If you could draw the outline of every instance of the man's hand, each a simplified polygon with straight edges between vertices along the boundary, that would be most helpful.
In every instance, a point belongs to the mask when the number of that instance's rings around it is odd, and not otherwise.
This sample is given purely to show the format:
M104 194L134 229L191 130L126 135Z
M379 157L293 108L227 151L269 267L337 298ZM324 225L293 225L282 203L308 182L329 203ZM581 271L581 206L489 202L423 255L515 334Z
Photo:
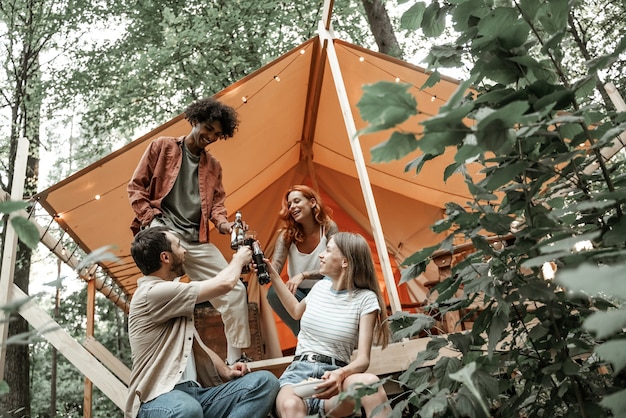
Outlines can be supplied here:
M229 365L230 371L228 374L229 381L230 380L241 377L249 373L250 373L250 371L246 363L240 362L238 362L230 366Z
M246 245L242 245L233 256L232 261L238 263L242 267L251 263L252 261L252 251L250 247Z
M232 232L235 222L224 222L220 224L219 224L217 228L220 233L223 234L229 234ZM243 221L244 231L247 231L249 228L245 221Z

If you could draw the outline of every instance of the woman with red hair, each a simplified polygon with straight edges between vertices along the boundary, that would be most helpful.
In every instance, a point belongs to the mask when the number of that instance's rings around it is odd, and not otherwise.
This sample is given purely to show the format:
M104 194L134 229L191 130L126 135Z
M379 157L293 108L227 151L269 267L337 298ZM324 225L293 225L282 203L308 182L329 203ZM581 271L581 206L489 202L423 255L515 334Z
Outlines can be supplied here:
M319 270L319 254L324 251L331 236L338 232L338 227L331 217L333 211L325 205L316 191L307 185L294 185L286 192L279 215L283 223L280 233L275 246L272 265L279 274L283 270L286 260L288 264L288 274L289 280L285 283L290 292L300 301L307 295L313 285L323 277ZM272 286L268 291L267 298L269 303L280 318L292 331L296 337L300 329L299 320L295 320L285 309Z

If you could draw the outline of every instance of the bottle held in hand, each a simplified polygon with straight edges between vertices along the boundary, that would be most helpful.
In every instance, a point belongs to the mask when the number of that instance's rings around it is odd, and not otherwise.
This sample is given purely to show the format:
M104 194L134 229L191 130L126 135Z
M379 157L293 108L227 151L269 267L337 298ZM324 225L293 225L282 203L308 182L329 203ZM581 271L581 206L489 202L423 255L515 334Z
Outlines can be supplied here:
M267 266L264 260L265 256L257 240L253 240L251 244L253 255L253 260L257 267L257 273L258 281L260 285L268 284L271 280L267 268Z
M244 225L242 219L241 211L237 211L235 217L234 224L232 228L231 237L231 249L236 250L243 245L245 236L245 230Z
M259 284L263 285L271 282L267 267L264 261L265 256L256 239L256 233L253 231L248 231L246 232L242 218L241 211L236 211L234 224L232 228L231 239L231 249L236 250L243 245L246 245L250 247L253 253L253 260L257 267L257 276ZM243 266L242 273L248 273L251 269L247 266Z

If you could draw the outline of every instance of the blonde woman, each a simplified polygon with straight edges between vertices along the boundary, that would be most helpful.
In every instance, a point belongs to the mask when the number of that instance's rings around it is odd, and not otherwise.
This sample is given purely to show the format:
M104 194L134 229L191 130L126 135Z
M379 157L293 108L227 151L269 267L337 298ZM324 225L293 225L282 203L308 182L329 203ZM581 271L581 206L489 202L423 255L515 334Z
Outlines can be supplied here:
M390 333L386 321L386 308L378 282L370 249L365 239L359 234L340 232L333 235L319 257L320 261L319 273L326 276L314 285L309 293L303 300L299 301L282 281L274 267L270 265L270 275L277 294L286 309L292 317L302 321L294 359L279 379L281 388L276 400L276 408L279 418L296 418L314 414L331 417L351 416L355 403L351 398L339 401L338 394L356 383L370 384L378 381L378 376L364 372L369 368L371 347L374 341L383 347L387 345ZM322 378L317 388L319 392L311 398L303 399L294 393L293 385L310 378ZM382 385L377 392L362 398L361 402L367 417L371 417L376 407L388 401ZM392 412L387 405L378 416L385 417ZM352 351L358 346L359 350L355 359L351 360Z

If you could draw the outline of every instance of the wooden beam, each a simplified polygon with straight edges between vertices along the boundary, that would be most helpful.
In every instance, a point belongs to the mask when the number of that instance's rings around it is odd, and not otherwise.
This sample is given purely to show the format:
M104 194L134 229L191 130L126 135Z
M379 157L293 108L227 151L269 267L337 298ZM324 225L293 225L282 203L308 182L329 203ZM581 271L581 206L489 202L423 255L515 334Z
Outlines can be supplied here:
M86 328L86 334L87 338L93 338L94 334L95 310L95 293L96 289L94 280L89 280L87 287L87 300L86 315L87 319ZM92 414L93 383L87 378L85 378L84 391L84 399L83 418L91 418Z
M385 281L392 312L397 312L402 310L386 245L381 224L363 154L343 79L334 44L334 37L330 31L326 30L320 25L320 38L327 39L327 55L346 128L348 134L357 171L367 210L376 247L379 255L381 267Z
M371 352L370 365L367 371L380 376L387 375L407 370L410 364L415 361L419 352L426 350L427 344L431 341L431 337L425 337L389 344L384 350L380 347L373 347ZM279 376L293 360L293 355L277 358L251 362L247 364L250 370L267 370ZM460 357L460 352L444 346L440 351L440 355L435 359L427 361L420 366L425 367L433 366L441 357ZM355 350L351 358L354 359L358 350Z
M129 386L130 380L131 370L105 347L92 336L85 338L83 346L118 378L125 384Z
M14 273L16 261L17 243L18 237L9 220L5 226L5 237L1 271L0 272L0 307L4 307L11 301L10 296L10 290L14 283ZM27 167L29 143L28 139L24 137L18 138L16 155L14 166L14 173L10 199L16 201L23 201L24 187ZM6 310L0 309L0 380L4 378L4 372L6 357L6 343L8 336L9 320L10 312ZM9 215L9 219L13 218L17 214L13 213Z
M322 24L325 29L328 30L331 28L331 21L332 13L334 2L334 0L325 0L324 2L322 16Z
M128 391L127 387L75 340L39 306L15 285L12 286L10 298L13 302L20 304L19 313L49 342L73 364L79 371L93 382L115 405L124 410Z

